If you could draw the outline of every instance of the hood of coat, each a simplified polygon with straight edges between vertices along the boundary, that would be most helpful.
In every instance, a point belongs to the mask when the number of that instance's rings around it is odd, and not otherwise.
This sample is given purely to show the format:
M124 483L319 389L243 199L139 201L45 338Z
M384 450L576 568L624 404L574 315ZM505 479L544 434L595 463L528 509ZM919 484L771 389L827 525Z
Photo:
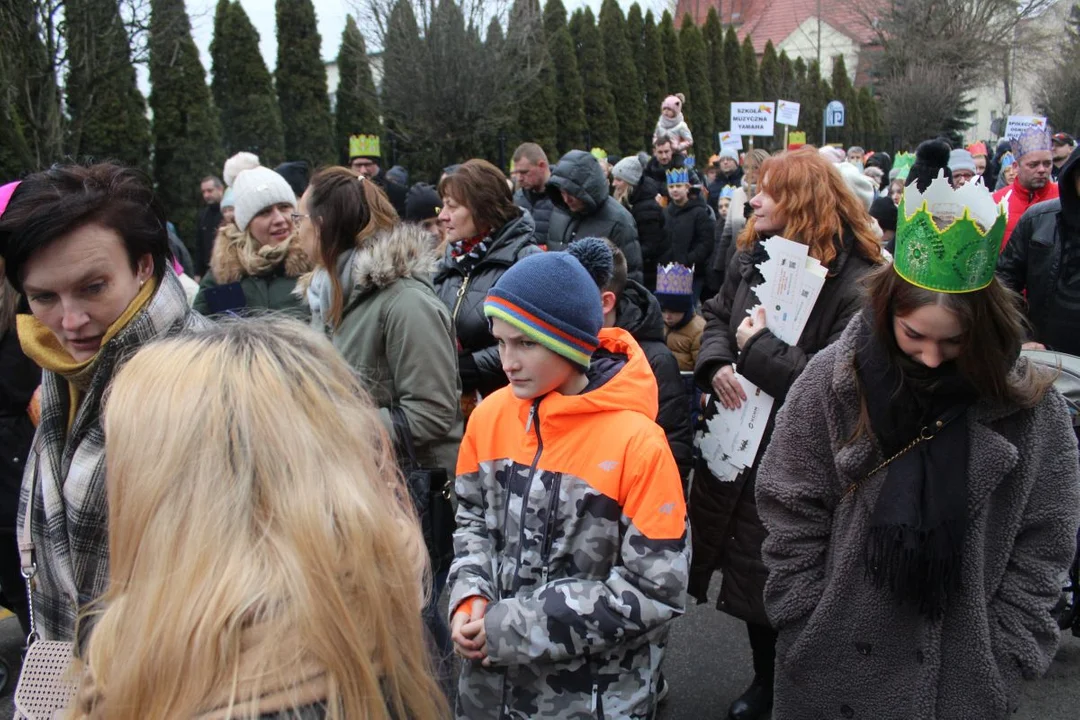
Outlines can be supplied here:
M417 225L409 223L400 223L391 230L381 231L368 239L362 247L358 248L353 258L351 271L353 286L349 297L350 301L362 293L387 287L402 278L418 276L426 282L437 264L437 257L430 234Z
M547 185L549 195L557 206L566 209L567 207L561 196L561 191L565 190L568 194L583 201L586 207L583 214L591 214L604 204L609 195L608 182L596 159L589 153L582 150L572 150L562 157L553 169Z
M220 285L236 282L250 275L241 257L246 247L253 248L256 241L245 231L239 231L235 224L229 223L218 231L211 258L210 267L215 282ZM289 244L283 262L284 276L298 278L314 269L314 265L300 246L295 233L282 242Z
M650 200L655 200L661 191L659 184L651 178L643 176L641 182L637 185L629 196L629 201L631 205Z
M652 341L664 342L664 324L662 310L657 299L641 284L633 280L628 280L627 285L617 305L617 313L616 326L629 332L637 342Z
M645 353L628 331L618 328L602 328L599 334L600 347L605 353L594 356L593 363L597 368L590 368L590 385L594 388L578 395L563 395L557 392L550 393L539 401L539 418L544 431L552 430L558 434L574 432L586 416L602 413L625 411L641 413L653 421L659 411L657 382ZM518 404L517 414L524 427L529 427L534 401L514 399ZM505 388L499 392L510 392Z
M1080 175L1080 147L1077 147L1070 155L1061 169L1058 182L1059 195L1061 203L1062 215L1069 227L1080 230L1080 196L1077 191L1077 180Z

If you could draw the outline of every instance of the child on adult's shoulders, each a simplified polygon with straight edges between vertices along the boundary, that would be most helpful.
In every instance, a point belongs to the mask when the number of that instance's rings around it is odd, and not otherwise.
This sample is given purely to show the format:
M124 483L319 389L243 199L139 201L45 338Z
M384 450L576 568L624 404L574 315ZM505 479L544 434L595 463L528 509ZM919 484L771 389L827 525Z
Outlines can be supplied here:
M696 362L706 321L694 308L693 279L693 269L677 263L671 263L666 266L657 266L657 290L655 294L661 307L665 325L665 342L679 362L680 371L693 372Z

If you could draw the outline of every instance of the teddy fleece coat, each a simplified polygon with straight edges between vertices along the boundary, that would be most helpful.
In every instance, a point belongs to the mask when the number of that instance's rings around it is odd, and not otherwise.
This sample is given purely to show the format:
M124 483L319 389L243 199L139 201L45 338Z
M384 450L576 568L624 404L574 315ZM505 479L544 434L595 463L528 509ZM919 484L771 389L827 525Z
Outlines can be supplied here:
M391 408L400 407L404 412L420 462L424 466L443 467L452 475L455 469L457 448L462 432L457 355L449 311L435 293L429 277L437 261L428 235L417 226L404 224L370 238L353 256L352 281L339 327L332 333L332 343L359 375L379 410L387 429L392 431Z
M662 430L652 421L657 411L657 385L643 351L626 331L610 327L599 332L605 357L594 359L586 392L568 397L555 391L535 400L519 399L506 387L484 400L472 414L460 450L457 481L458 505L454 560L449 577L451 613L466 598L479 595L489 600L484 622L490 667L466 662L460 679L457 715L461 718L650 718L661 651L655 642L666 623L683 612L688 568L685 506L678 470Z
M759 468L756 491L758 512L768 532L762 551L769 573L765 594L767 613L778 631L774 720L858 718L878 720L998 720L1014 712L1020 678L1033 679L1045 673L1058 645L1059 631L1051 610L1060 596L1060 580L1073 558L1080 515L1080 474L1076 441L1062 397L1051 389L1035 408L1025 409L982 400L969 411L968 520L961 571L961 589L939 621L931 622L874 585L863 562L871 515L888 470L867 475L885 460L876 440L866 434L851 442L861 411L853 360L863 316L857 316L837 343L816 354L796 381L778 417L771 442ZM846 499L843 493L853 483L861 483Z

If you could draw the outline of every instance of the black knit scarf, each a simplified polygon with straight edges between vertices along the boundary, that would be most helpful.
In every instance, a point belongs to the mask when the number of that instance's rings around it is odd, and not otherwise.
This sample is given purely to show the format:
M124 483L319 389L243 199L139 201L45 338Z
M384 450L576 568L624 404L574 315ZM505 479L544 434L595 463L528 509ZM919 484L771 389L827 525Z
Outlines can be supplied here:
M856 370L867 408L870 424L886 459L908 446L926 427L934 438L920 443L888 465L886 478L871 516L871 528L865 556L867 573L877 586L888 588L899 603L914 605L922 615L935 620L943 616L949 597L959 589L963 543L967 524L967 471L969 452L967 410L976 398L976 391L951 361L932 369L905 357L890 336L887 346L873 331L871 318L866 314L856 357ZM945 424L935 431L938 420Z

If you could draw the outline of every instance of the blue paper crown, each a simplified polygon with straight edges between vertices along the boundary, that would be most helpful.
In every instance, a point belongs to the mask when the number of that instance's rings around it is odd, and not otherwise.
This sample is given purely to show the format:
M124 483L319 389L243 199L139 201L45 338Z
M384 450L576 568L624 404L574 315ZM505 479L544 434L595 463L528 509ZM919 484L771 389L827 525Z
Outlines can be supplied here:
M689 170L685 167L669 169L666 173L666 181L668 185L681 184L689 184L690 181Z
M689 267L676 263L670 263L666 266L657 265L657 277L656 294L661 295L693 295L693 267Z
M1017 138L1011 140L1011 149L1015 158L1018 159L1031 152L1038 151L1052 151L1051 137L1049 131L1043 127L1032 127Z

